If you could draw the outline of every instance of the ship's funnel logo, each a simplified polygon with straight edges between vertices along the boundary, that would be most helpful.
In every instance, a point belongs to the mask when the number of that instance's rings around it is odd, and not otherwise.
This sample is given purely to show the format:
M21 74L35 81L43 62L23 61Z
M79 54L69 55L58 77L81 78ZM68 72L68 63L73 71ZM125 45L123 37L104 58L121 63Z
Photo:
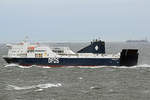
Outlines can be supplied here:
M95 49L97 52L99 48L96 44Z

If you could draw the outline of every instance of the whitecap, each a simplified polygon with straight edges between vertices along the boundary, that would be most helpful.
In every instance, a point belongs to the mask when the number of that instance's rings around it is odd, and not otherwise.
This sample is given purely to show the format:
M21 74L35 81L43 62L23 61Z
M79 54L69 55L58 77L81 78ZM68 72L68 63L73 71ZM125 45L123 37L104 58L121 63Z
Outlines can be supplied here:
M31 68L33 66L20 66L22 65L11 63L13 64L8 64L3 67L13 67L26 68Z
M75 68L77 66L65 66L62 68Z
M24 90L34 88L33 86L25 86L21 87L14 85L8 85L6 89L7 90Z
M63 85L59 83L55 84L48 83L46 84L40 84L35 87L42 88L46 88L55 87L59 87Z
M97 90L101 89L101 87L93 86L89 88L93 90Z
M136 66L112 66L112 68L123 69L125 69L136 68Z
M142 65L137 65L137 67L150 67L150 65L146 64L140 64Z
M43 91L43 89L36 89L38 90L34 90L37 92Z
M101 68L108 67L110 66L76 66L79 68L95 68L93 69L97 68Z
M49 68L53 68L49 66L40 66L36 65L38 66L35 65L36 67L48 69Z
M84 78L82 77L78 77L78 79L82 80Z
M47 83L45 84L34 85L28 86L22 86L22 87L14 85L8 85L6 89L7 90L24 90L31 89L40 88L37 90L41 89L40 90L53 87L59 87L63 85L60 83L53 84L51 83Z
M17 67L18 65L19 64L15 64L11 63L13 64L8 64L3 67Z
M138 68L142 68L146 67L144 68L150 67L150 65L146 64L142 64L142 65L128 66L77 66L80 68L94 68L92 69L101 68L113 68L126 69Z
M146 64L140 64L142 65L129 66L116 66L113 68L128 68L126 69L132 68L130 69L135 68L149 68L150 66L150 65Z
M34 66L23 66L19 65L16 67L23 68L30 68Z
M88 68L92 69L103 68L115 68L120 66L77 66L80 68L81 68L85 69L83 68L87 69L85 68L89 69Z

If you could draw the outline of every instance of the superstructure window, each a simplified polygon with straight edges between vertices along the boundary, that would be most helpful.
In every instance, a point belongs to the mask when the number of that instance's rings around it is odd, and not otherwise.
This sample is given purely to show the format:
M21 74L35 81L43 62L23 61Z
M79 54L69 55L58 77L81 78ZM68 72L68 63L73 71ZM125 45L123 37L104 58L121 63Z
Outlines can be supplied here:
M45 52L47 50L35 50L35 52Z
M34 50L29 50L26 52L30 53L34 52Z
M59 53L64 53L64 51L62 50L52 50L53 52L57 53L61 54Z

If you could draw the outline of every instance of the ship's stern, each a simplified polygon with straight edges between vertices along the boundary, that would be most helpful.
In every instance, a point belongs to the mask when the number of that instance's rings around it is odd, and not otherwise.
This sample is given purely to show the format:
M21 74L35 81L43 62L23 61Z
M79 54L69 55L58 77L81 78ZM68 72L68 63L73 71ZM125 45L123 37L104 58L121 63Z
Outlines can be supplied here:
M133 66L137 65L138 61L138 57L139 53L138 54L138 49L123 49L120 56L120 66Z

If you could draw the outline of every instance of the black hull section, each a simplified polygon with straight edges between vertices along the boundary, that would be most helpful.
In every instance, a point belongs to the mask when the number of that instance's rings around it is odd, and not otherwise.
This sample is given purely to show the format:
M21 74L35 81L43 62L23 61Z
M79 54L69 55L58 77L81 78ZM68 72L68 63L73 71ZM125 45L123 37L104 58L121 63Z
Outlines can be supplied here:
M138 49L123 49L121 53L120 60L120 66L132 66L137 65L138 61L138 57L139 53L138 55Z
M5 57L4 59L5 59L7 63L15 63L21 65L38 65L54 67L65 66L119 66L120 64L120 59L116 58L115 59L113 58L9 58Z

